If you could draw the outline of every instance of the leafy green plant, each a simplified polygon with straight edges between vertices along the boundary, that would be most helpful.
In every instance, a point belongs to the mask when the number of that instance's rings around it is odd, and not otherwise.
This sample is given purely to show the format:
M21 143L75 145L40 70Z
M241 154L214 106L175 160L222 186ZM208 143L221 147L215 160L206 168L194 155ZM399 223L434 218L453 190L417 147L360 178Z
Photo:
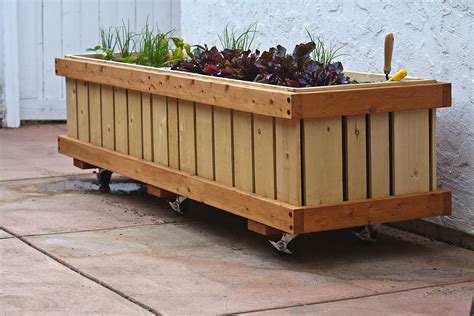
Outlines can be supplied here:
M103 58L107 60L111 60L113 57L114 50L116 45L115 30L114 28L110 27L107 30L101 27L100 29L101 45L98 45L92 48L88 48L87 51L92 51L98 54L101 54Z
M127 24L122 20L122 26L115 28L115 40L116 46L120 54L120 58L126 61L131 56L131 52L135 50L135 43L134 38L136 35L131 30L129 20Z
M343 56L347 56L348 54L339 53L344 46L336 46L330 42L328 47L321 38L317 37L312 34L306 29L307 34L311 42L315 42L315 48L311 54L312 59L318 63L323 66L332 63L332 61L339 57Z
M219 40L223 49L229 49L243 51L250 50L254 49L252 48L255 37L257 33L257 23L253 22L248 26L239 34L234 28L230 28L229 25L226 25L222 34L223 35L218 35Z

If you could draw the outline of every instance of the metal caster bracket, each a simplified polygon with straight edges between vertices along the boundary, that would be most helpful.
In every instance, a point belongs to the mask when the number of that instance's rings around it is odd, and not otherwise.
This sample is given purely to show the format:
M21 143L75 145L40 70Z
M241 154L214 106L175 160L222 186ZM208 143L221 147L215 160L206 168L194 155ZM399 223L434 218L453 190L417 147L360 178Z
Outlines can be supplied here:
M107 193L110 192L110 184L112 173L111 171L104 169L99 169L96 175L97 177L98 182L99 186L99 191L103 193Z
M173 211L174 211L179 214L183 215L184 213L184 206L182 205L183 203L187 198L184 196L180 196L178 195L174 201L170 201L169 204Z
M292 240L298 236L298 234L293 234L283 233L281 239L275 242L276 241L269 240L270 243L274 246L277 251L289 254L293 254L292 253L288 248L288 246Z
M378 224L376 225L366 225L363 229L359 231L355 231L354 234L356 237L363 241L374 242L376 242L377 241L375 237L376 237L376 232L380 225Z

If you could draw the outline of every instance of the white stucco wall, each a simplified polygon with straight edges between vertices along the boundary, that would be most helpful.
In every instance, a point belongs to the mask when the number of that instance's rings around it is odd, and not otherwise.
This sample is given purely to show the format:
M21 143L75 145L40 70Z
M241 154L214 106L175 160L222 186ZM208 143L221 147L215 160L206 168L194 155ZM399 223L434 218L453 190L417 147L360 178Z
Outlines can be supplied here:
M226 23L237 26L247 25L254 21L258 22L259 33L257 47L263 51L279 43L292 50L295 44L306 41L305 28L327 39L346 45L345 52L351 56L341 58L345 69L381 73L383 68L383 39L386 32L392 32L396 35L392 69L407 68L410 75L452 82L453 89L453 108L438 110L438 175L440 185L453 190L453 215L449 217L432 219L438 223L474 234L474 55L474 2L470 0L457 0L441 1L431 0L395 1L391 3L373 0L350 1L336 0L300 0L286 1L282 0L262 1L182 0L181 23L183 37L190 43L218 43L217 32L222 30Z

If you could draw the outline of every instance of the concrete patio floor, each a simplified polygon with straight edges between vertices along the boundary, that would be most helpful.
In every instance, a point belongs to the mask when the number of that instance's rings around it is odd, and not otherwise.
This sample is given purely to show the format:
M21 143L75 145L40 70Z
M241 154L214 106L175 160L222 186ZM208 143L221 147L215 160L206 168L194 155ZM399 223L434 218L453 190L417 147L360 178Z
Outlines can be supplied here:
M295 256L278 256L265 238L246 230L246 222L240 218L197 203L191 203L185 217L172 212L164 201L146 194L143 185L114 174L111 194L98 193L94 173L73 168L71 160L56 153L56 135L65 133L65 125L37 125L14 130L0 129L0 312L7 314L155 314L178 315L222 314L309 315L379 315L416 314L439 315L469 315L474 291L474 252L434 241L383 225L377 243L366 244L354 238L349 229L300 236L291 244Z

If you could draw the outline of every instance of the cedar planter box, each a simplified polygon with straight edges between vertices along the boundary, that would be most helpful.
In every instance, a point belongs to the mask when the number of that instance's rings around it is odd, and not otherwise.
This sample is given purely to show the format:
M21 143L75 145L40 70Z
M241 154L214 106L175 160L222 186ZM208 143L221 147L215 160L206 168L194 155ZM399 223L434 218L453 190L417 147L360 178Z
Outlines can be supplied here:
M66 77L67 105L67 136L59 136L59 151L86 164L106 169L146 183L151 187L175 193L222 209L249 219L249 228L264 234L278 231L296 234L451 214L451 196L449 191L436 189L436 108L451 106L451 87L449 83L413 78L398 82L384 82L384 75L344 72L362 84L307 88L290 88L211 77L100 60L84 56L69 56L56 59L56 74Z

